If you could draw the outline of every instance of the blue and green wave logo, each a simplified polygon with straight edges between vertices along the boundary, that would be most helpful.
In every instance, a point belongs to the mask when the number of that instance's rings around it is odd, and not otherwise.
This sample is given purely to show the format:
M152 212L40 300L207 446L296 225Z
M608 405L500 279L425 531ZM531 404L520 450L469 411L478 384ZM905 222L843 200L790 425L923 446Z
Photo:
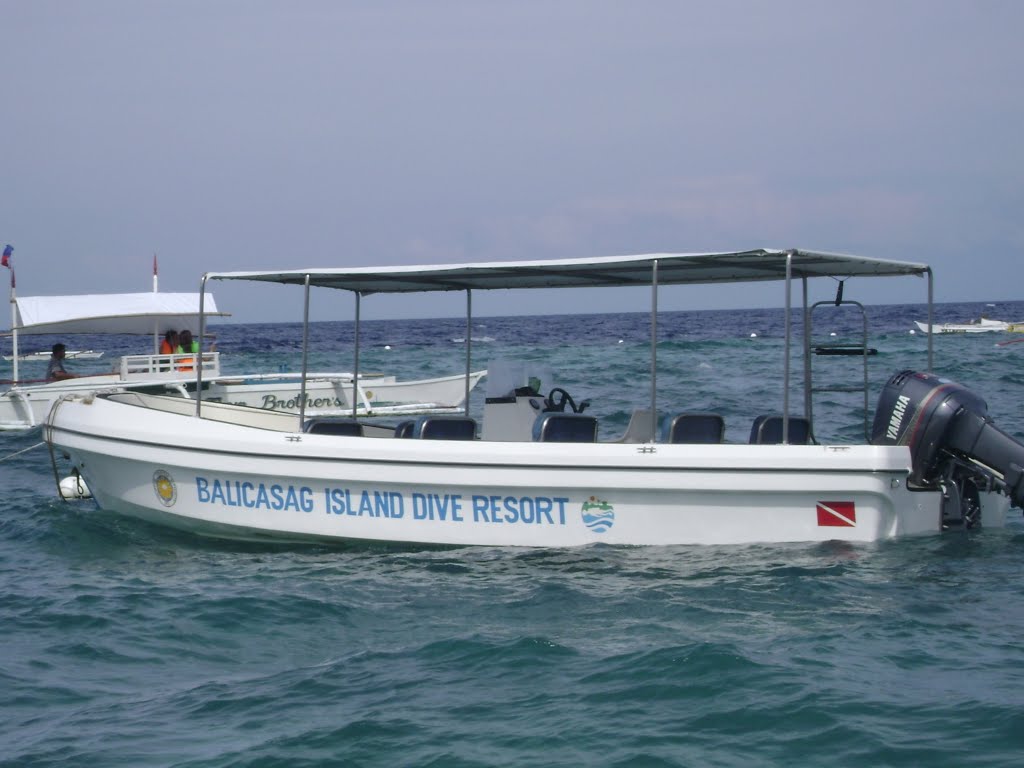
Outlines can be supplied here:
M588 500L584 501L581 508L581 514L584 525L595 533L605 533L614 525L615 515L613 505L592 495Z

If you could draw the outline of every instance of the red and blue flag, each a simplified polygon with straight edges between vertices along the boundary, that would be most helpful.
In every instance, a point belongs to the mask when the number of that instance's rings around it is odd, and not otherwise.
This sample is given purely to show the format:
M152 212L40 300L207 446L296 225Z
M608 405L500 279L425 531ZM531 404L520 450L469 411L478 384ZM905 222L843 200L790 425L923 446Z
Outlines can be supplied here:
M10 259L12 255L13 251L13 247L9 244L7 244L3 251L2 257L0 257L0 265L5 267L10 268Z

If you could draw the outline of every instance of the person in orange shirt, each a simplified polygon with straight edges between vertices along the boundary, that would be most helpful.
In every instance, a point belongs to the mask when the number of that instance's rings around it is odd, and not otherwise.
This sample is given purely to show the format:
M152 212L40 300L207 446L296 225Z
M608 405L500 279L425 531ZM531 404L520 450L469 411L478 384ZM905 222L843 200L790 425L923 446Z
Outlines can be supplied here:
M173 355L178 345L179 340L177 331L172 330L168 330L165 334L164 338L161 342L159 349L159 355ZM162 371L168 371L174 369L170 361L162 362L158 368Z
M159 354L174 354L179 342L178 333L173 330L168 330L165 334L164 338L160 345Z

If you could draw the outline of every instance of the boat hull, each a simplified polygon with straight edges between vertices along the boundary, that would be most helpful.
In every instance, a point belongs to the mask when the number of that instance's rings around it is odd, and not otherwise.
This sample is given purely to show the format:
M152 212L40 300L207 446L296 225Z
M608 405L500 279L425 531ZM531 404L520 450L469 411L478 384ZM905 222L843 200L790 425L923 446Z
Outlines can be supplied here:
M941 499L938 493L907 490L910 453L902 446L856 446L564 444L376 439L272 431L148 411L100 399L62 403L52 414L46 438L80 469L100 508L205 535L237 539L293 541L385 541L415 544L568 547L601 543L621 545L710 544L843 540L864 542L941 531ZM986 513L985 525L1001 525L999 513Z

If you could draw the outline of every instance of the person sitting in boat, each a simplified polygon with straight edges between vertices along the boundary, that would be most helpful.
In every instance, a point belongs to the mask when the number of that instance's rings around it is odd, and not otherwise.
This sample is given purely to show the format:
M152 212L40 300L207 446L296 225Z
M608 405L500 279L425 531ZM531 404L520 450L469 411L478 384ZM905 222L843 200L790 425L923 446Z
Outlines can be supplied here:
M164 338L160 345L159 354L174 354L179 344L178 332L173 330L168 330L165 334Z
M164 338L161 342L159 349L159 355L173 355L179 344L178 332L174 330L168 330L165 334ZM168 363L160 365L160 371L166 371L171 370L171 365Z
M185 354L189 354L194 355L199 353L199 345L197 340L193 340L191 332L186 328L179 334L179 343L175 351L178 355ZM194 364L194 357L186 357L178 359L177 366L178 370L183 371L192 371Z
M78 377L77 375L67 371L64 366L64 359L66 350L66 346L62 343L55 343L53 347L46 374L46 381L57 381L69 379Z

